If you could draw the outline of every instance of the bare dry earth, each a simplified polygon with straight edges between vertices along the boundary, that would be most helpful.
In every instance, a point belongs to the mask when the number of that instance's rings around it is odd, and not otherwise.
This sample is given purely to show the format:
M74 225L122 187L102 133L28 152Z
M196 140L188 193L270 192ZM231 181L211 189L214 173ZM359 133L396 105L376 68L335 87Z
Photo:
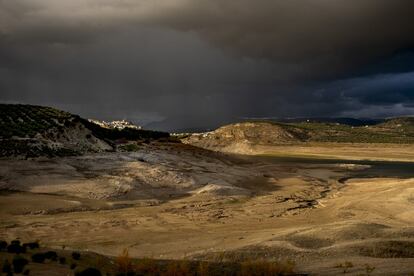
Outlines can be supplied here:
M245 152L242 154L261 154L279 156L292 156L316 158L329 158L349 160L364 160L391 161L414 162L414 144L392 144L342 143L313 143L305 143L286 145L275 145L269 146L253 145Z
M36 160L0 160L0 184L3 191L0 196L0 238L29 240L38 239L47 246L89 250L109 255L117 255L126 247L134 257L217 259L254 259L259 258L293 260L300 271L318 274L336 275L345 269L338 264L353 263L346 271L352 274L361 274L373 269L373 275L406 275L414 271L414 179L351 179L344 184L338 181L365 167L357 165L337 165L252 162L184 145L164 144L145 147L136 152L96 154L82 157Z

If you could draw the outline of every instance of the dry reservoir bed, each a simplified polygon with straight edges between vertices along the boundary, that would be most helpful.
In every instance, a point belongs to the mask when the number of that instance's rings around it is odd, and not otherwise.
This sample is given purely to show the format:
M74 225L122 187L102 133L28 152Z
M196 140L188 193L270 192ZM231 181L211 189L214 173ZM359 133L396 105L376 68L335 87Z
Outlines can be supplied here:
M116 256L126 247L132 256L166 259L194 259L213 260L219 258L233 260L248 259L291 260L296 262L298 271L336 275L343 272L340 264L353 263L347 272L359 274L365 272L367 265L374 268L373 274L406 274L414 271L414 165L409 163L379 162L252 157L232 157L183 145L160 145L147 147L132 153L111 153L68 158L28 160L0 160L0 239L40 240L45 246L93 251L103 254Z

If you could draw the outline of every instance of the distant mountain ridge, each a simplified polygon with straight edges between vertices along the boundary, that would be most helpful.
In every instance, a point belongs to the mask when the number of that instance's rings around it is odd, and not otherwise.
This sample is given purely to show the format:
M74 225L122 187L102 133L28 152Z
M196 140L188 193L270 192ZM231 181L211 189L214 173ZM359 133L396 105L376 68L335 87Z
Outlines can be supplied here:
M150 129L165 130L174 133L196 133L207 132L218 128L225 125L234 124L244 122L259 121L268 122L291 123L300 123L304 122L321 123L336 123L353 126L358 126L373 125L381 123L386 121L388 119L380 118L363 118L341 117L306 117L284 118L272 118L274 117L264 118L259 117L257 118L240 118L236 119L234 118L230 120L225 120L220 123L211 124L207 124L203 121L199 125L195 125L186 127L179 126L178 128L176 120L169 119L163 120L165 121L151 123L144 126Z
M298 123L302 122L323 123L337 123L345 125L356 126L374 125L380 123L384 122L386 119L377 119L361 118L339 117L331 117L333 118L325 117L311 117L307 118L289 118L277 120L273 120L275 121L285 123Z

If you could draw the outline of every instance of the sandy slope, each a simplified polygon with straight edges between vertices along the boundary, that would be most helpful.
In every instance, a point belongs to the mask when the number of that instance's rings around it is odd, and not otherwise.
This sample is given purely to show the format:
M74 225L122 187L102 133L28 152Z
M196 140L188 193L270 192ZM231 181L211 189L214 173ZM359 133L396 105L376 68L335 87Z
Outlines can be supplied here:
M272 145L265 145L258 143L251 143L248 141L241 141L229 143L222 145L204 143L193 138L184 140L184 142L215 151L237 154L250 155L262 155L285 156L319 158L329 158L351 160L376 160L401 161L414 162L414 144L392 144L354 143L302 142L281 143Z
M350 261L354 267L345 269L355 274L365 273L368 267L375 267L374 273L388 275L414 273L414 262L406 257L414 258L414 179L351 179L344 185L337 181L361 167L317 164L274 164L243 161L183 145L165 145L145 148L135 153L118 153L72 158L30 161L0 161L1 186L26 191L22 193L2 192L0 203L0 238L38 239L50 246L86 249L117 256L123 248L129 248L131 254L138 257L147 256L159 258L223 258L227 259L256 258L295 260L300 271L336 275L344 271L338 265Z
M294 156L316 158L328 158L352 160L373 160L396 161L401 161L414 162L414 145L410 144L381 144L333 143L301 143L303 144L272 146L252 146L243 154L260 154L280 156Z

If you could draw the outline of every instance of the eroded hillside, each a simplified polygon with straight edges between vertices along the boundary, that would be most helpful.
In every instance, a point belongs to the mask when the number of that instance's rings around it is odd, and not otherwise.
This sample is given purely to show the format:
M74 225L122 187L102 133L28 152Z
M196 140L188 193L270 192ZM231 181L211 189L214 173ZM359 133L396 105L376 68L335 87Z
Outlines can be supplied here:
M295 143L303 141L307 139L307 133L301 129L280 124L275 124L268 122L243 122L245 123L240 123L224 126L212 132L196 134L191 135L182 140L183 142L204 148L228 152L243 153L250 150L250 145L261 145L284 144Z
M192 134L182 139L183 142L204 148L213 150L236 153L252 153L256 151L252 147L263 146L302 145L309 143L358 143L381 144L385 143L394 144L414 144L414 118L397 118L388 120L383 123L358 127L354 126L336 123L311 122L289 123L281 123L268 121L246 122L228 125L211 132Z
M126 140L143 140L165 138L169 136L169 133L154 132L145 130L129 128L121 129L107 129L100 126L78 116L49 107L36 106L30 105L18 105L0 104L0 156L17 156L21 157L54 156L63 156L83 154L89 152L95 152L112 151L115 147L116 141L121 139Z

